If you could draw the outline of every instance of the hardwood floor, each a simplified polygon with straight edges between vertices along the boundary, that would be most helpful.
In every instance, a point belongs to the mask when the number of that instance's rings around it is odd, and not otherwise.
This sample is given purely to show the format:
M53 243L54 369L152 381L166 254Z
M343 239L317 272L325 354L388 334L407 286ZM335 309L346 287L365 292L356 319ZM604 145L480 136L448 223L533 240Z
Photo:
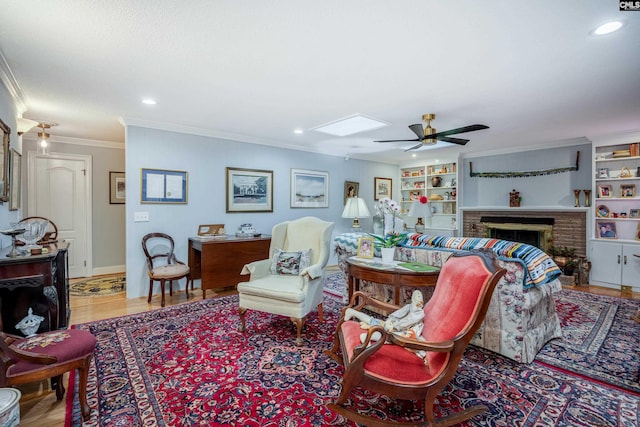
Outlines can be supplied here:
M113 295L81 297L77 296L71 296L70 304L71 312L70 325L137 313L160 308L160 295L154 295L151 304L147 304L146 297L127 299L125 292ZM62 401L56 401L55 393L50 390L48 382L42 382L18 387L23 394L20 404L21 427L64 426L67 394ZM602 295L640 300L640 293L631 293L595 286L565 286L565 288ZM173 296L166 295L166 306L174 305L203 298L200 289L195 289L187 301L184 291L174 292ZM231 289L218 292L214 297L209 290L208 297L214 298L218 296L236 293ZM64 380L66 386L68 379L68 374L66 374Z

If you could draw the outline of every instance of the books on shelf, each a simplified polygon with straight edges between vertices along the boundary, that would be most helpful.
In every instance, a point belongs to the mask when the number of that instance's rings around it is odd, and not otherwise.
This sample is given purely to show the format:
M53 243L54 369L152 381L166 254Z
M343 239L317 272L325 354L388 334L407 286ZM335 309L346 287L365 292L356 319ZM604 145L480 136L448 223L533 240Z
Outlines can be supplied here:
M398 267L418 272L430 272L439 271L440 269L439 267L417 262L404 262L396 264Z
M636 142L637 143L631 143L629 148L630 156L640 156L640 143Z

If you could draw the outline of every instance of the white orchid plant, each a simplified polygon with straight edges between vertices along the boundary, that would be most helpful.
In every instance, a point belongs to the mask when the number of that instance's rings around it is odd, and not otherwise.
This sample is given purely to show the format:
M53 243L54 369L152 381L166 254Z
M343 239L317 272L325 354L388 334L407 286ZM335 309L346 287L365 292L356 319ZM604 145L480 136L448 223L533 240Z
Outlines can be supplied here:
M396 219L400 217L401 208L399 204L388 197L385 197L380 199L374 207L376 216L382 217L384 226L383 229L386 234L382 236L371 234L371 235L375 240L374 245L379 248L392 248L405 239L407 233L399 233L395 231ZM385 222L389 218L391 218L392 223L390 227ZM391 232L386 233L387 230L391 230Z

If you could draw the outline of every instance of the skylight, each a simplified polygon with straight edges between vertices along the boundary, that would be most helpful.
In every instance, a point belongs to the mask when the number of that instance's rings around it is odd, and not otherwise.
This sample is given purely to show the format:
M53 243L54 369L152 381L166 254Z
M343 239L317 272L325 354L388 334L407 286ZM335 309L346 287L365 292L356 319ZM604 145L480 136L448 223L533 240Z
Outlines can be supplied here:
M349 117L332 122L313 128L313 130L337 136L346 136L362 132L389 126L389 124L360 115L355 115L350 117Z

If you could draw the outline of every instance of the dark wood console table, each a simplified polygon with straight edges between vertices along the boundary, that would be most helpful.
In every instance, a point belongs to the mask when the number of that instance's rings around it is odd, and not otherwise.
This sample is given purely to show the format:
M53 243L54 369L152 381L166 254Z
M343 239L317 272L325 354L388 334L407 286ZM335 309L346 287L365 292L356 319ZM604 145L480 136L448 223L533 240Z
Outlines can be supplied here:
M11 258L6 256L11 250L11 246L0 251L0 328L5 332L18 335L23 335L20 331L15 329L15 325L28 314L28 309L32 308L34 314L46 318L39 326L38 333L56 329L67 328L70 313L69 304L68 261L67 252L69 243L64 242L45 246L49 252L38 255L28 255Z
M376 283L390 285L394 287L394 293L393 304L397 305L401 305L400 296L401 287L428 287L435 286L439 275L440 271L418 272L400 268L395 268L391 267L387 269L376 268L368 264L353 257L346 258L348 291L348 296L350 301L353 294L360 289L360 282L364 280Z
M248 275L241 276L240 273L244 265L254 261L266 259L269 257L269 251L271 236L265 235L258 237L237 237L228 235L224 238L189 238L188 247L188 264L191 270L191 276L193 280L200 279L204 298L208 289L217 289L231 286L235 287L238 282L250 280Z

